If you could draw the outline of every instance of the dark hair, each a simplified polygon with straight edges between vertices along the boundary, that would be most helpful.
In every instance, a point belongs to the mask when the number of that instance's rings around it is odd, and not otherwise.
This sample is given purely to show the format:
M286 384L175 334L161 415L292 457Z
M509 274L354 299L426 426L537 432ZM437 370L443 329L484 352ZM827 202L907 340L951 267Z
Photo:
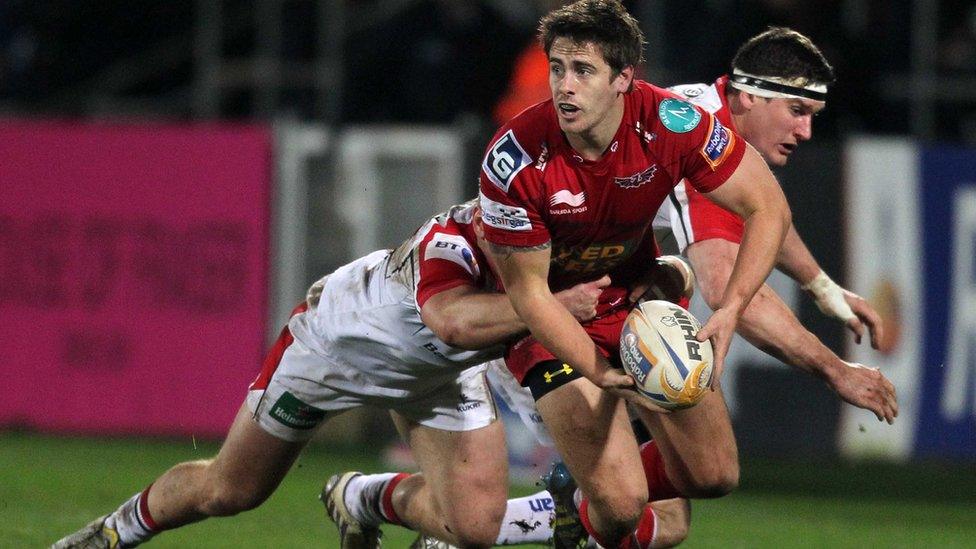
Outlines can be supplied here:
M644 36L636 19L631 16L618 0L580 0L549 13L540 20L538 37L547 56L555 40L560 37L567 38L578 44L588 42L600 47L603 57L615 74L628 66L638 67L643 61Z
M757 76L770 76L791 79L803 79L804 83L829 84L835 81L833 68L809 38L794 30L784 27L770 27L768 30L750 39L740 47L732 61L732 68Z

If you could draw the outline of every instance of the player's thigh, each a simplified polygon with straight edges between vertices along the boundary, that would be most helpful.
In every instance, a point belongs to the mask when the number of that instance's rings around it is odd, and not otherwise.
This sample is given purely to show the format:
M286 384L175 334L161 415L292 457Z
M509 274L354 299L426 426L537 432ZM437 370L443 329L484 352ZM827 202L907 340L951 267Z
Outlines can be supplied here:
M393 416L398 428L407 441L441 513L453 524L458 525L483 523L487 526L500 521L504 513L507 498L508 464L503 424L496 420L486 426L464 431L451 431L422 425L394 412Z
M564 461L585 494L600 507L618 509L622 515L638 514L647 498L646 481L626 409L622 401L597 387L585 378L578 378L540 397L537 406Z
M707 393L703 400L694 407L666 414L656 414L642 410L636 411L648 428L664 459L669 477L678 489L701 487L707 488L711 485L736 484L738 477L738 453L730 418L723 394L720 389Z
M287 441L270 434L259 426L248 406L243 405L239 410L225 441L209 468L210 481L216 486L224 490L250 495L255 498L262 499L270 495L282 480L306 443L305 441Z

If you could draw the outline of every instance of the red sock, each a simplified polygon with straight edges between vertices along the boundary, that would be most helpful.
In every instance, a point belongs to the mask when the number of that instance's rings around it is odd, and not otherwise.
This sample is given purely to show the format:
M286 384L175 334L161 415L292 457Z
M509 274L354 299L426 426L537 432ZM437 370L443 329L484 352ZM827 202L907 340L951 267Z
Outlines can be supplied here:
M380 506L380 510L383 516L389 523L402 526L403 524L395 511L392 501L393 491L400 482L411 476L409 473L400 473L391 479L381 494Z
M655 442L653 440L641 446L640 453L648 485L649 501L655 501L680 497L685 497L673 485L667 475L663 458Z
M656 519L652 507L648 504L644 508L636 529L634 533L619 542L617 549L644 549L649 547L654 537L656 523ZM599 535L594 530L588 516L588 500L584 498L579 508L579 513L581 521L588 534L594 538L601 546L609 547L606 541Z

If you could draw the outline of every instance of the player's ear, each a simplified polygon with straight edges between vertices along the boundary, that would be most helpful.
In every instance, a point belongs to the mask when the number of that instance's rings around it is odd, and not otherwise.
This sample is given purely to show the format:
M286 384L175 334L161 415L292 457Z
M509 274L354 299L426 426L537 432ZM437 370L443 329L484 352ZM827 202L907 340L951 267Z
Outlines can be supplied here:
M483 219L482 221L481 211L480 207L476 208L473 216L472 223L476 237L480 239L484 239Z
M756 95L743 91L739 91L739 99L740 103L745 110L751 110L754 106L758 98Z
M624 93L630 90L632 86L635 73L633 66L626 66L620 71L614 79L613 82L614 87L618 93Z

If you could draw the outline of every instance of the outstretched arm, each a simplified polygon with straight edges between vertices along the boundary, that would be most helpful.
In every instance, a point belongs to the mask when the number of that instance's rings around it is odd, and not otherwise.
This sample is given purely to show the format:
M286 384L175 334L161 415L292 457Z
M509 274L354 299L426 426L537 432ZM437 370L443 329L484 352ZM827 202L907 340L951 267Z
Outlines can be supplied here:
M528 328L515 312L508 297L504 294L479 289L471 285L464 284L438 293L427 299L421 310L421 318L437 337L450 346L461 349L478 350L507 341L513 337L527 332ZM595 316L597 303L603 288L610 284L610 276L605 276L598 280L579 284L554 294L555 299L578 321L587 321Z
M756 347L784 362L822 379L846 402L873 412L879 420L893 422L898 410L894 387L877 369L843 361L820 341L815 335L806 330L778 295L767 285L763 285L743 313L736 331ZM702 296L711 308L718 306L738 251L738 245L722 239L709 239L692 244L687 251L689 260L696 271Z
M713 377L713 388L719 378L729 346L739 318L753 296L765 280L771 270L791 221L791 214L782 191L765 162L751 146L747 146L745 154L736 170L724 184L705 195L724 208L737 214L744 220L745 228L740 248L723 294L713 314L697 335L700 342L711 337L714 350L715 369Z
M804 290L811 294L822 313L844 322L854 334L856 343L860 344L865 328L868 330L872 347L878 349L882 335L882 322L880 316L869 303L860 296L841 287L832 281L821 268L793 226L791 225L777 259L777 266L786 274L798 282Z

